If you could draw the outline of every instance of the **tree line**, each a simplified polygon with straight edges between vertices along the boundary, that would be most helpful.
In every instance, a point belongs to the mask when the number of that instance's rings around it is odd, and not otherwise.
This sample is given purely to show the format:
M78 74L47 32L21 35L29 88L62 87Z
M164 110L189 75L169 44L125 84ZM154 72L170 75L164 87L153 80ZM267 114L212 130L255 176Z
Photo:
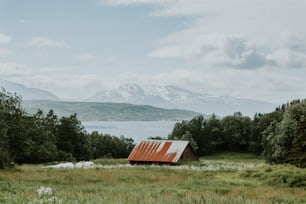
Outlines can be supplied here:
M252 118L245 116L238 112L232 115L219 118L214 115L208 119L202 116L198 116L188 121L186 120L176 123L172 132L167 139L189 140L191 144L200 156L223 151L231 151L246 152L263 155L268 163L289 163L301 167L306 167L306 100L294 100L278 107L271 113L262 114L258 113Z
M14 163L39 163L55 161L61 161L86 160L104 157L122 158L128 156L134 145L134 141L130 138L126 138L122 136L118 137L96 132L87 133L77 118L76 114L60 118L51 110L45 114L39 109L35 115L30 115L23 110L21 97L15 94L8 93L3 89L0 93L0 168L4 168Z
M96 132L87 133L78 119L76 114L59 118L51 109L48 113L38 110L36 114L30 115L23 110L21 97L15 94L8 93L3 89L0 93L0 169L15 163L39 163L57 161L89 160L103 157L126 158L134 147L134 141L129 138L113 136ZM213 153L228 151L246 152L263 155L268 162L273 163L290 163L300 167L306 167L306 100L296 100L278 107L272 112L264 114L258 113L252 118L245 116L238 112L231 115L220 118L213 114L209 119L199 115L190 120L184 120L175 124L171 134L169 134L168 139L175 140L188 140L199 155L202 156Z

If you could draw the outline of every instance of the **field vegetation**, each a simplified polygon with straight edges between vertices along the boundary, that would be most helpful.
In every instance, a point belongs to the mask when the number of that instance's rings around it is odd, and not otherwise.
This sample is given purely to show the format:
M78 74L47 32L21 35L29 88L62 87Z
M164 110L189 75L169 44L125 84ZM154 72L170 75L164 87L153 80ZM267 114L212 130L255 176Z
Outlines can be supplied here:
M289 165L273 165L267 164L259 157L247 154L226 153L224 154L217 154L202 158L199 162L185 163L179 166L130 166L125 159L100 159L94 161L97 166L87 169L50 169L43 165L23 165L10 169L0 170L0 203L230 203L253 203L306 203L306 170ZM210 169L202 168L208 166L215 167ZM247 164L254 164L248 167Z
M296 100L278 107L273 112L264 114L256 114L253 119L245 116L238 112L232 115L220 118L214 115L210 118L206 118L200 115L190 120L176 123L171 134L166 138L172 140L188 140L193 148L202 159L197 162L185 162L178 166L135 166L129 165L126 159L105 159L109 158L127 158L135 144L133 140L122 136L118 137L97 132L87 133L75 114L59 118L52 109L46 114L40 109L33 116L24 111L20 97L15 94L6 93L4 89L0 94L0 203L24 203L28 204L41 203L227 203L232 204L241 203L306 203L306 100ZM88 168L76 168L80 165L69 163L70 168L48 168L48 165L66 161L74 162L92 160L96 163ZM161 139L158 137L150 139Z

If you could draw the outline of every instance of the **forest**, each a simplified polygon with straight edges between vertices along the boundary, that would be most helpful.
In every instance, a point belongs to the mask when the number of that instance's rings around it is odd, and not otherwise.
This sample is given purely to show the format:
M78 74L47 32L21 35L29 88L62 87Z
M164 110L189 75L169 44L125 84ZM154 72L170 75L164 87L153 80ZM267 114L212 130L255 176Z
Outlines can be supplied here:
M41 110L37 110L36 114L30 114L25 112L21 104L22 98L16 94L7 93L4 89L0 93L0 168L12 166L16 163L18 164L27 163L42 163L56 161L75 161L88 160L105 157L120 158L126 158L135 145L133 139L122 136L118 137L96 132L87 133L78 119L76 114L59 118L52 109L45 113ZM214 115L208 119L200 115L188 121L184 120L175 124L172 132L167 139L178 140L188 140L200 157L213 153L230 151L231 152L245 152L259 155L263 155L267 162L272 163L289 163L301 167L306 167L306 100L295 100L276 108L273 112L264 114L258 113L252 118L245 116L238 112L232 115L221 118Z
M251 153L263 156L267 162L277 164L284 163L288 163L305 168L306 166L306 100L295 100L277 107L273 112L264 114L258 113L252 118L243 115L239 112L229 116L219 118L214 115L208 119L198 116L189 121L183 121L175 124L174 129L167 139L174 139L189 140L191 144L200 156L215 153L227 151L232 152L242 152Z
M0 93L0 168L11 166L15 163L19 164L26 163L42 163L54 161L76 161L87 160L105 157L122 158L127 157L134 146L134 140L122 136L118 137L96 132L87 133L75 114L65 117L59 118L52 109L48 113L44 114L42 110L38 110L36 114L31 115L25 112L21 105L21 97L15 94L11 94L3 90Z

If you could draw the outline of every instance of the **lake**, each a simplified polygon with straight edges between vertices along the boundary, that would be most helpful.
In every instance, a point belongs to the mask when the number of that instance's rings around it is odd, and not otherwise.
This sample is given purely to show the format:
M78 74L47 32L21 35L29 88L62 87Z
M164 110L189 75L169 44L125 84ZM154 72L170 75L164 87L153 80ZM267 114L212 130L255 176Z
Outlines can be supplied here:
M110 134L118 137L122 135L128 138L132 138L136 142L146 139L151 136L156 136L167 137L172 131L176 121L82 121L82 125L83 125L86 131L90 133L94 131L97 131L104 134Z

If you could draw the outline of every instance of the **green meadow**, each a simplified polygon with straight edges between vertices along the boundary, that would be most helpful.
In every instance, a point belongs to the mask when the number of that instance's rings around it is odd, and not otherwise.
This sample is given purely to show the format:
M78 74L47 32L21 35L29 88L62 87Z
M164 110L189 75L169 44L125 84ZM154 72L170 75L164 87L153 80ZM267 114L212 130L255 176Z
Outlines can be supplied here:
M8 169L0 170L0 203L100 203L224 203L232 204L239 203L299 203L306 203L306 170L289 165L273 165L267 164L259 157L247 154L225 153L202 158L199 162L188 162L178 166L130 166L126 159L100 159L93 162L97 165L88 169L50 169L43 165L23 165ZM45 192L39 192L39 189L45 189Z

